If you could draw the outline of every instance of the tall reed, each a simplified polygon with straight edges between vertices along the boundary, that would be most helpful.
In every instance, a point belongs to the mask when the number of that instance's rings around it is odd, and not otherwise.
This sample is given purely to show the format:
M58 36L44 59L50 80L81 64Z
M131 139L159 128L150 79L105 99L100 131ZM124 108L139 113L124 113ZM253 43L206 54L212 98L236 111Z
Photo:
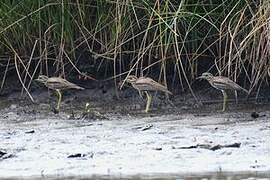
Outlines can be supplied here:
M59 0L55 1L43 0L36 1L28 0L2 0L0 4L0 46L1 66L6 70L1 75L4 82L8 70L15 69L18 76L25 90L27 91L34 76L40 73L66 76L71 69L74 73L83 74L87 72L93 76L104 73L103 77L124 78L127 74L148 75L157 75L158 80L166 84L169 79L182 86L178 91L188 88L192 91L191 84L200 73L208 71L228 76L237 81L240 76L246 80L245 87L255 90L267 81L269 76L269 12L270 6L268 1L245 1L241 0L209 1L166 0L162 1L156 0L96 0L92 1L82 0Z

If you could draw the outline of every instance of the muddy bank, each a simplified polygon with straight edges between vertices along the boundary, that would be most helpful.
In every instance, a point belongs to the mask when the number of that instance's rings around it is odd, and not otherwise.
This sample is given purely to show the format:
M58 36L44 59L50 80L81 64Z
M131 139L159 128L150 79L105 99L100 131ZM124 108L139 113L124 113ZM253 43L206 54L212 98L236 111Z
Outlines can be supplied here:
M224 176L236 175L240 172L248 172L241 175L245 177L250 173L253 177L258 173L264 177L269 176L266 172L270 170L270 120L270 106L266 104L244 103L240 100L240 104L235 104L232 99L228 112L221 113L221 103L206 103L202 106L195 101L189 94L175 96L173 100L174 106L166 102L163 96L156 95L151 113L147 114L143 113L144 101L138 97L137 93L129 89L116 94L113 90L105 92L101 89L89 89L84 92L65 92L60 114L54 114L51 110L55 103L55 97L48 98L48 92L43 90L37 90L32 93L35 100L34 104L26 98L19 98L18 94L13 93L6 97L1 97L0 124L0 139L1 143L0 150L3 154L0 159L0 177L64 177L90 177L94 176L103 177L136 177L139 173L140 177L173 177L180 174L187 177L191 174L198 174L208 176L216 176L217 172ZM103 116L82 116L86 103L90 103L92 110L101 114ZM258 116L250 116L253 111L259 112ZM215 174L207 174L212 171ZM237 143L237 146L230 146Z

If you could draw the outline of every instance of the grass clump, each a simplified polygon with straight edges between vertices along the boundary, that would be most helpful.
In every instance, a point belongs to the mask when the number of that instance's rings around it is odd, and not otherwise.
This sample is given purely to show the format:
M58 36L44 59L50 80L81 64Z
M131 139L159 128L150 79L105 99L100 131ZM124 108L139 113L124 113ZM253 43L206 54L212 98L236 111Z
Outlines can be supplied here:
M60 0L54 1L42 0L38 1L24 0L2 0L0 4L0 40L1 67L5 70L1 75L4 83L8 72L13 70L18 76L24 89L27 91L34 76L38 74L69 76L70 72L83 75L87 74L92 77L112 78L116 79L119 77L124 78L127 74L146 75L152 75L166 84L169 78L174 86L180 84L177 92L188 88L192 93L191 84L198 75L205 71L209 71L228 76L236 81L242 77L245 81L245 87L255 91L269 79L269 13L270 6L268 1L245 1L241 0L209 1L185 1L167 0L163 1L147 0L120 0L116 1L100 0L89 1L83 0Z

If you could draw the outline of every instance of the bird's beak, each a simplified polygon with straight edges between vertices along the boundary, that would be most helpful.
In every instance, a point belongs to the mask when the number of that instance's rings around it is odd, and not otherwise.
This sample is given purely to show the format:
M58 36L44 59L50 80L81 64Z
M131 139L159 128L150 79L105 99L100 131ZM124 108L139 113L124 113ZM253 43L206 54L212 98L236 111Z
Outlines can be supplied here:
M200 76L196 78L196 80L199 79L204 79L204 77L202 76Z
M34 79L34 81L41 83L42 83L42 80L37 78L38 79Z

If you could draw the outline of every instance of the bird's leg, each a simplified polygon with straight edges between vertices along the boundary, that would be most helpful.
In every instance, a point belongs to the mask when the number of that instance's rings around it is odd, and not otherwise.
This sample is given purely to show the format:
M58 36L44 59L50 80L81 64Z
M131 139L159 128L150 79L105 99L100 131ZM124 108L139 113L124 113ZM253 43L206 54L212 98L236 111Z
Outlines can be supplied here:
M138 91L140 96L143 100L142 92L139 90Z
M59 89L56 89L57 94L58 98L57 106L56 109L59 110L60 108L60 104L62 99L62 95Z
M146 91L145 91L147 98L147 102L145 112L148 113L149 111L152 99L152 96Z
M222 90L223 96L223 110L222 111L224 112L226 110L227 98L228 97L226 91L224 90Z
M236 89L235 91L235 99L237 105L238 103L238 95Z

